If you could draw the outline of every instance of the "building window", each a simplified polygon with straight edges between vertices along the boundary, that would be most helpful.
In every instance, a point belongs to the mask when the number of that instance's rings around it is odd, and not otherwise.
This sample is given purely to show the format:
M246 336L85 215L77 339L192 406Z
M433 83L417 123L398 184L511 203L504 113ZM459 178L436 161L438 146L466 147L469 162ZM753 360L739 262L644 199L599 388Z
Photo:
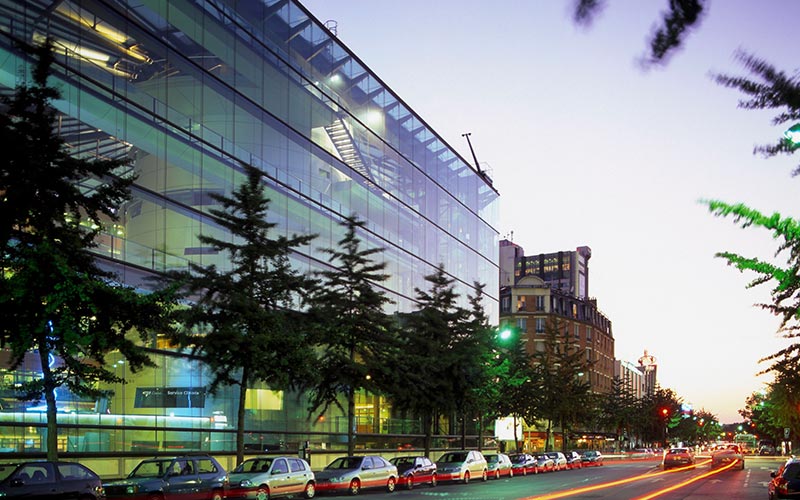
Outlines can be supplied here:
M517 318L516 323L521 332L526 332L527 330L527 318Z
M587 343L592 341L592 332L591 327L588 327L587 325L586 332L586 339Z
M541 334L545 332L545 318L535 318L535 331L537 334Z
M541 295L539 295L535 297L535 305L536 311L544 311L545 309L545 296Z
M501 297L501 302L500 304L501 312L506 313L511 312L511 299L510 295L505 297Z
M580 327L579 325L575 325L574 328L574 338L578 340L580 339Z
M519 296L517 300L517 310L524 311L526 310L526 296Z

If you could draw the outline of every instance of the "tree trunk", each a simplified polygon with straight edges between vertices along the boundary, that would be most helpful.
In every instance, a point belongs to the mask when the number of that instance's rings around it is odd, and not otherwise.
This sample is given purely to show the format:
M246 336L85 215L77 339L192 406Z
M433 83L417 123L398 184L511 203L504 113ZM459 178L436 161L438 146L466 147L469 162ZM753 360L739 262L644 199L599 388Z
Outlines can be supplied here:
M355 454L355 443L356 435L355 428L356 424L355 417L355 392L352 385L348 390L347 396L348 400L347 420L348 430L348 435L347 439L348 447L348 456L351 456Z
M432 425L433 425L431 416L429 412L425 412L423 416L424 438L424 451L426 457L430 457L432 444Z
M517 427L518 421L517 416L518 415L514 414L512 415L513 419L512 423L513 425L514 440L515 446L515 452L520 452L519 440L517 432Z
M545 451L551 451L551 447L552 427L552 420L548 418L545 447Z
M55 388L52 374L49 364L49 351L44 343L47 339L41 338L39 345L39 353L44 385L43 390L46 403L46 456L48 461L57 461L58 457L57 422L57 411L55 394L54 392Z
M244 459L244 438L245 416L245 408L247 388L247 383L249 375L249 371L247 367L243 367L240 383L240 388L238 405L237 418L236 447L236 463L237 465L242 463Z
M478 451L482 451L483 438L484 426L483 416L482 415L478 415L477 423L478 431Z
M461 449L466 449L466 413L462 411L461 414Z

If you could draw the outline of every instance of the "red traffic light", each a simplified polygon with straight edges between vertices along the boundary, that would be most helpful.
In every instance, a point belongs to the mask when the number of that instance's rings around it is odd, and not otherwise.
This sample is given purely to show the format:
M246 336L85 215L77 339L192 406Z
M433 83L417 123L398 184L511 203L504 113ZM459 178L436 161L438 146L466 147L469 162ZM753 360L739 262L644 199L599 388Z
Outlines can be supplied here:
M668 415L669 411L667 408L662 408L661 411L662 416L666 416L665 417Z

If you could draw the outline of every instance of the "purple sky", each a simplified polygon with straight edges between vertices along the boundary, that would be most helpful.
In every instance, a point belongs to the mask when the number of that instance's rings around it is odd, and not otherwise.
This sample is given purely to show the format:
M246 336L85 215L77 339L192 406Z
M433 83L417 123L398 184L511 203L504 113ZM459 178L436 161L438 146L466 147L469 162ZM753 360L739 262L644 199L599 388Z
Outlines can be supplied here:
M786 127L771 126L772 112L738 110L739 93L711 82L710 73L746 74L732 54L740 47L791 73L797 70L799 0L712 0L702 25L686 39L685 49L673 56L666 67L644 72L636 62L645 52L646 39L668 0L611 0L590 29L577 28L569 18L572 1L524 0L490 2L483 0L300 0L319 20L337 20L339 38L466 159L472 159L462 133L469 132L479 161L489 171L501 196L500 235L512 237L529 255L591 246L590 293L613 324L617 358L635 362L646 348L658 359L660 385L674 390L686 401L715 413L724 423L742 420L738 413L747 395L763 386L758 359L779 350L785 342L776 335L777 320L752 304L769 301L769 288L744 289L753 275L741 274L712 255L723 250L769 259L777 248L769 232L737 228L731 221L712 217L697 201L702 198L745 203L764 212L796 217L800 180L790 176L798 157L765 159L752 155L753 145L772 142Z

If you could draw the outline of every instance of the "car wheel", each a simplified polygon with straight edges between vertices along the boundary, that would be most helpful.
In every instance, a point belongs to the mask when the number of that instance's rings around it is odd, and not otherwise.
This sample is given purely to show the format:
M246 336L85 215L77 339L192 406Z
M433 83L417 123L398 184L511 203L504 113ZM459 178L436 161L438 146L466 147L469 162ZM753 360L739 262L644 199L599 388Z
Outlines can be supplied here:
M148 500L162 500L162 496L158 493L153 493L148 496Z
M481 480L484 482L488 481L488 471L483 469L482 476Z
M304 491L304 496L306 499L310 499L314 498L316 490L315 489L315 484L312 482L310 482L306 484Z
M431 484L431 487L436 487L438 483L438 481L436 473L433 473L432 476L430 484Z
M213 490L210 496L210 500L223 500L224 496L222 491L220 490Z
M469 471L467 471L464 473L463 482L464 484L468 484L470 480L470 475Z
M500 478L500 471L498 470L496 470L494 474L494 479L499 480Z
M260 486L257 490L255 494L255 496L256 500L269 500L270 495L268 489L264 486Z
M513 478L514 477L514 473L513 469L509 469L509 478Z
M349 487L349 492L351 496L359 495L360 491L360 481L357 479L353 479L350 484Z
M522 468L522 475L525 476L527 475L527 468Z
M396 478L392 477L390 477L387 482L386 486L386 490L390 493L394 492L396 487Z
M405 483L406 489L410 490L413 489L414 483L413 475L410 475L405 478Z

